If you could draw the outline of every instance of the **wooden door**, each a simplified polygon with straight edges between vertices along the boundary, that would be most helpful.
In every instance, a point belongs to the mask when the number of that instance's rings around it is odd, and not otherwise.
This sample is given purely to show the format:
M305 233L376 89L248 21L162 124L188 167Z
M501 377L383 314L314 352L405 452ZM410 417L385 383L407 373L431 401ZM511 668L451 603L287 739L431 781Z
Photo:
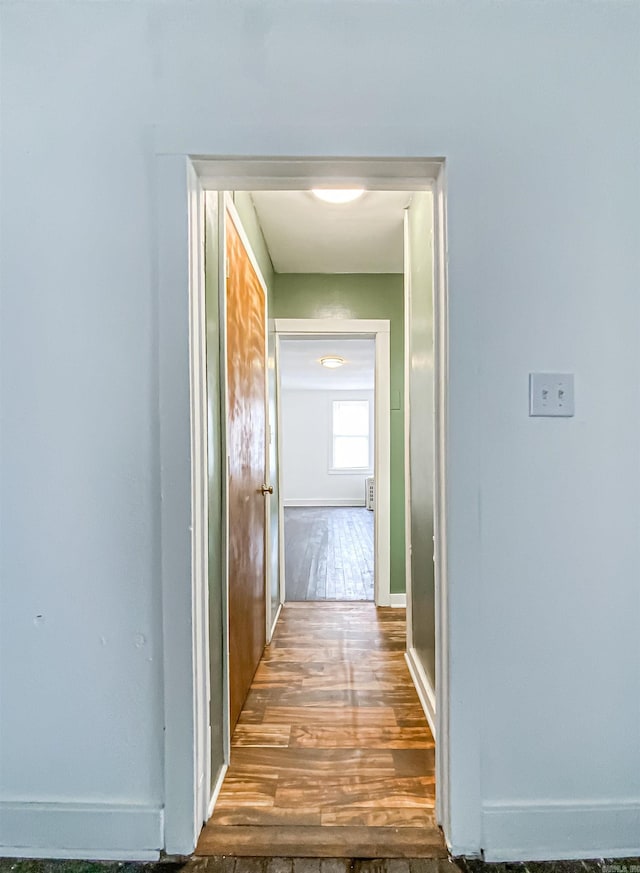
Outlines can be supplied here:
M227 210L226 233L227 265L227 355L229 479L228 490L229 516L229 671L230 727L233 732L266 643L265 526L265 499L262 492L266 471L266 307L265 292L230 212Z

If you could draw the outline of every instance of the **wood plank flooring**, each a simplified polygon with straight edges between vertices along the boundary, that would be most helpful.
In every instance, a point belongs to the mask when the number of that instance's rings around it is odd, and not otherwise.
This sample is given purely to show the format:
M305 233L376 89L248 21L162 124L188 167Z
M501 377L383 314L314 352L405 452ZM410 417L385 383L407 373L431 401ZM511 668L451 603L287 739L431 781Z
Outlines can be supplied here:
M202 832L197 854L282 855L325 857L437 857L445 854L441 833L434 823L435 775L434 743L405 663L405 615L402 609L377 609L373 604L321 603L293 603L285 605L271 645L266 648L232 739L231 762L212 817Z
M286 507L284 513L286 601L372 601L374 597L374 514L363 507Z

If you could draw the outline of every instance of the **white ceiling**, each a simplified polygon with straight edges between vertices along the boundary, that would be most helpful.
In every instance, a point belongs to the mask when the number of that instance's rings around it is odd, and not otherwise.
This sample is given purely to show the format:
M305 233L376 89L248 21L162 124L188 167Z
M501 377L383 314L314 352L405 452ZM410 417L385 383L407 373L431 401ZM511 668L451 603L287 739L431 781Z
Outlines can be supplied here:
M403 213L411 198L410 192L368 191L359 199L351 203L339 205L329 204L319 200L309 191L256 191L251 194L275 271L281 273L401 273L403 269Z
M282 339L280 343L280 364L281 384L284 389L329 390L374 390L375 343L373 339ZM318 360L325 355L339 355L345 359L345 365L334 370L323 367Z

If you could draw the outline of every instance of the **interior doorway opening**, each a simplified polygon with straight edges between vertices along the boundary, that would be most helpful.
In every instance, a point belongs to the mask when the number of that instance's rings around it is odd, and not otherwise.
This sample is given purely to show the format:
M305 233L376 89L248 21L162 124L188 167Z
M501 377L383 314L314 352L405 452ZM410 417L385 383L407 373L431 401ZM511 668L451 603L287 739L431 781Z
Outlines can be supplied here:
M321 337L281 338L279 345L280 436L281 448L284 556L284 602L374 601L375 415L375 339Z
M226 263L226 259L220 257L219 261L219 265L221 268L218 274L218 279L222 279L222 285L227 278L223 274L228 268ZM226 737L222 737L227 743L223 742L223 746L227 746L226 751L228 756L228 748L230 736L230 727L228 723L226 726ZM220 779L216 780L214 777L213 782L214 791L212 799L215 799L215 792L217 787L219 787ZM409 627L409 636L408 643L411 644L412 627L410 622ZM222 606L223 614L225 609L225 606L229 605L224 603L224 593L223 591ZM222 360L222 355L221 358L221 373L224 369L225 363L229 363ZM438 820L444 823L443 820L444 817L438 813ZM214 773L213 761L211 761L211 771L213 777ZM219 197L217 201L219 212L220 210L220 206L221 200ZM224 660L225 655L224 646L223 649L222 656ZM269 351L269 359L271 362L271 348ZM219 241L220 240L220 236L218 232L216 235ZM411 615L410 608L410 601L409 604L409 616ZM211 712L213 720L213 706ZM223 723L223 735L225 726ZM439 791L443 787L439 785ZM224 621L223 623L223 632L224 630ZM223 515L224 513L224 505L223 508ZM224 486L222 490L224 493ZM226 497L228 500L228 493ZM226 690L228 694L228 687ZM405 244L406 242L406 236L405 238ZM407 558L406 554L404 557ZM220 282L217 283L220 285ZM222 441L221 445L224 442ZM291 184L290 182L287 184ZM222 502L224 503L224 499ZM222 312L221 317L222 319ZM437 476L437 470L436 473ZM408 647L411 648L411 646ZM224 566L223 569L224 571ZM415 680L415 675L414 678ZM223 703L224 705L224 700Z
M373 600L378 606L390 605L391 502L390 379L390 323L388 319L336 318L275 318L280 416L277 422L280 463L281 542L286 550L280 567L283 603L288 590L306 595L287 599ZM320 510L305 531L312 536L296 546L304 548L303 560L287 574L286 511L310 508ZM322 373L321 351L344 352L344 376ZM328 554L329 536L323 519L333 511L338 515L336 537ZM360 467L345 466L339 454L345 447L353 454L353 441L362 456L354 459ZM351 546L360 537L367 539L368 555ZM358 530L347 529L356 513L361 513ZM290 358L295 375L287 375L287 348L292 349ZM297 359L301 355L307 362L307 372ZM321 594L328 591L329 598L314 595L314 587ZM317 567L312 560L317 556L321 561ZM345 420L345 407L348 414L357 414ZM345 463L353 463L354 458L346 458Z

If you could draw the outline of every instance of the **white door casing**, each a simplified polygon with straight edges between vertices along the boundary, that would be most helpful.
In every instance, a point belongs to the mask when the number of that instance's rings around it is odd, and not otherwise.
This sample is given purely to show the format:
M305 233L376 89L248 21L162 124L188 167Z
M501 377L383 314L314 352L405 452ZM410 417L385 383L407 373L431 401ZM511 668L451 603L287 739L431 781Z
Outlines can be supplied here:
M390 335L390 324L389 320L347 319L276 319L275 323L278 338L317 338L328 337L373 338L375 342L374 476L376 483L374 522L374 598L377 606L391 606L390 585ZM281 544L284 536L282 526L280 532ZM281 432L281 423L279 419L277 431ZM280 575L284 577L283 566ZM282 490L280 502L282 507Z
M197 603L206 584L202 571L195 573L196 556L191 534L202 501L193 501L191 427L197 421L192 380L191 358L200 354L197 343L189 343L193 328L191 308L187 303L194 292L192 263L196 248L204 243L187 213L193 169L203 190L300 190L321 182L328 186L356 184L386 190L423 190L441 183L441 207L436 207L436 236L439 223L445 257L443 160L437 159L265 159L199 158L193 161L173 143L170 149L157 143L156 179L158 188L159 378L160 455L162 499L160 515L163 610L165 724L164 743L165 779L164 842L167 853L191 853L203 820L198 804L198 772L202 770L200 732L209 730L196 707L206 641L196 630L202 606ZM443 723L448 718L448 650L443 644L450 619L447 609L445 563L439 547L441 595L437 606L438 686L438 734L444 739ZM480 827L479 779L479 759L476 735L456 722L459 737L468 739L465 754L472 776L466 777L465 816L477 809L478 832ZM448 840L448 745L440 741L435 749L439 776L437 799ZM439 330L446 329L446 271L443 263L436 289L444 313L436 328L436 355ZM445 463L447 403L442 402L439 411L443 451L436 458L437 465ZM446 383L441 354L436 360L437 378ZM440 518L440 542L444 542L444 516ZM190 579L189 586L179 580ZM465 709L474 708L471 700Z

